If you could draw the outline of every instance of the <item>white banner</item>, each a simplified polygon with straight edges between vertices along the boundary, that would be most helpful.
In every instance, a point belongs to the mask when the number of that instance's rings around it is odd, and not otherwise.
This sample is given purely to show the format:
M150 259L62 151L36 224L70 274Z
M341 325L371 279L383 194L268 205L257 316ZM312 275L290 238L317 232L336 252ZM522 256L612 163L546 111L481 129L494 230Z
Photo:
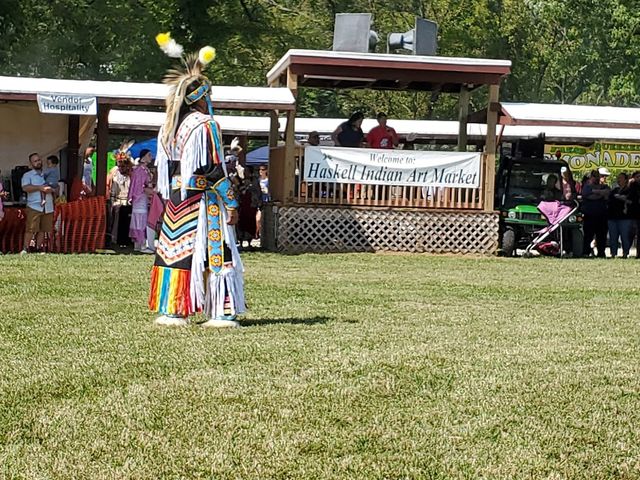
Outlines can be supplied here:
M53 94L38 94L37 98L39 110L42 113L64 114L77 115L97 115L97 102L96 97L84 95Z
M327 147L309 147L305 147L304 181L311 182L345 183L418 186L423 187L450 187L477 188L480 184L481 153L370 149Z

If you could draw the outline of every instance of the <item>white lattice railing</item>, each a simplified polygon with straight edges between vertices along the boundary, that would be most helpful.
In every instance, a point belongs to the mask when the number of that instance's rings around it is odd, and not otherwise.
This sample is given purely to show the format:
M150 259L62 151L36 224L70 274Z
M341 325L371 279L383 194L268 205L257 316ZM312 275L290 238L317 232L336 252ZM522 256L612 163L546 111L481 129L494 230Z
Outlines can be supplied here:
M270 223L271 248L284 252L402 251L411 252L496 254L498 246L498 215L492 213L418 210L393 210L350 208L338 208L327 206L304 207L300 206L272 207L267 217Z

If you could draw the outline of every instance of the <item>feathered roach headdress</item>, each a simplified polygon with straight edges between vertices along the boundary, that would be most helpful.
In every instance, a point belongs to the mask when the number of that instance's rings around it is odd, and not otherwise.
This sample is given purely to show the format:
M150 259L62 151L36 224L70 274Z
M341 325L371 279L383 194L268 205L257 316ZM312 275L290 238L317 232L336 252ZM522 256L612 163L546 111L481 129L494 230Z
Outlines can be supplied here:
M136 140L128 140L130 141L124 140L121 144L119 148L115 154L116 161L121 160L130 160L131 158L130 148L132 147Z
M133 164L131 155L130 150L131 146L135 143L135 140L124 140L121 144L119 148L115 153L115 157L117 165L121 173L125 174L129 173Z
M163 80L170 88L166 101L166 118L163 128L162 142L169 148L175 135L179 119L180 111L183 104L191 105L209 94L211 86L210 81L202 72L207 65L214 60L216 53L214 47L204 46L198 53L184 55L183 47L170 37L170 33L161 33L156 36L156 41L160 47L168 56L181 59L182 63L181 67L177 66L167 72ZM187 88L195 82L200 85L191 92L187 93Z

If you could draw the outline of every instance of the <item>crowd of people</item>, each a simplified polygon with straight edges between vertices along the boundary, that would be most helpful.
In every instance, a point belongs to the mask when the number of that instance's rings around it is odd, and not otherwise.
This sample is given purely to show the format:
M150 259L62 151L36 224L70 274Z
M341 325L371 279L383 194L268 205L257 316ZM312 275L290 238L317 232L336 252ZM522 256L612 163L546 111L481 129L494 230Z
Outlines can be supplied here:
M107 190L110 194L111 203L110 232L112 246L125 247L133 242L134 251L142 253L155 253L155 243L161 222L161 217L164 206L160 196L154 192L156 170L153 166L153 155L149 150L141 150L139 159L134 162L125 153L128 147L124 145L116 156L117 164L107 176ZM269 198L268 169L266 165L261 165L257 171L251 166L243 167L240 156L242 149L234 140L225 157L226 167L240 203L238 211L239 220L236 226L237 236L240 248L253 249L252 242L260 238L262 210Z
M138 158L134 160L129 153L132 142L121 145L116 155L116 165L108 172L106 189L109 202L107 229L107 244L113 247L127 247L133 244L134 251L142 253L154 253L156 240L164 205L159 196L154 191L156 173L153 163L153 152L142 150ZM48 156L45 164L38 153L32 153L28 159L30 170L22 177L22 188L26 196L26 228L22 253L34 251L45 252L45 237L53 231L53 214L56 201L61 193L59 185L60 180L59 159L55 156ZM236 140L229 146L225 160L239 199L239 219L236 229L240 248L253 248L252 242L261 236L263 206L269 201L268 165L252 166L243 166L240 160L241 148ZM388 126L386 114L381 112L377 116L378 125L365 135L361 127L364 115L357 111L332 134L336 146L351 147L393 148L398 146L398 136L394 129ZM80 181L71 188L78 190L71 196L85 198L95 194L95 187L92 177L94 167L92 157L95 151L92 146L85 150ZM3 200L7 195L0 182L0 221L4 218ZM309 134L307 144L320 145L320 136L316 131Z
M584 216L584 255L595 255L602 258L606 257L606 247L609 246L611 257L617 257L620 245L622 250L622 258L628 258L635 237L640 233L640 170L630 175L624 172L618 174L613 184L609 185L610 174L606 166L592 172L582 180L580 189L581 211ZM592 243L595 239L595 252L592 251ZM636 251L636 258L640 257Z
M582 255L606 258L606 248L610 248L610 257L616 258L621 247L622 258L628 258L634 240L640 233L640 170L630 175L625 172L619 173L610 185L611 173L605 166L593 170L579 182L575 181L569 168L563 167L560 181L552 174L547 179L547 187L542 196L542 200L578 201L583 218L583 227L584 241ZM635 257L640 258L638 251Z
M623 172L617 175L613 184L609 186L610 172L606 167L601 167L584 176L581 182L574 181L571 171L562 167L562 179L550 175L547 180L549 185L545 193L547 200L579 201L584 220L583 227L584 238L583 256L606 257L606 248L609 247L611 257L617 257L620 247L623 259L628 257L635 238L640 238L640 171L630 174ZM382 149L390 149L398 147L399 141L396 131L387 124L387 115L381 111L377 116L378 125L366 134L362 131L363 113L355 111L349 119L338 126L331 136L335 146L354 148L368 147ZM308 144L314 146L319 145L318 132L310 132ZM411 138L402 148L411 148ZM635 257L640 258L638 250Z
M126 154L131 145L123 144L116 156L116 166L107 174L107 190L110 194L110 210L109 233L112 246L125 247L133 243L134 251L142 253L154 253L156 239L161 223L164 205L159 195L154 192L157 172L153 165L153 153L145 149L141 150L139 158L134 161ZM257 173L252 166L243 167L240 156L242 149L234 138L225 158L226 166L240 202L239 211L239 223L235 226L240 247L252 248L252 241L260 238L261 211L268 198L268 169L266 165L260 166Z
M620 250L623 258L628 258L635 238L640 235L640 170L632 174L620 173L609 186L610 172L604 167L592 171L579 182L575 181L571 172L563 167L561 180L552 175L548 179L547 199L579 202L582 215L584 237L583 256L605 257L608 246L611 257L617 257ZM158 194L154 192L156 173L153 164L153 151L143 150L135 161L129 153L131 142L122 145L116 154L116 166L107 174L107 191L109 199L109 210L107 234L108 244L114 247L125 247L133 244L134 251L142 253L154 253L164 205ZM29 155L30 170L22 177L22 188L26 195L26 230L22 254L32 250L43 251L44 235L52 230L54 205L60 193L59 186L60 174L58 157L48 156L45 167L38 153ZM240 159L242 149L235 138L227 150L225 161L239 201L239 220L235 228L239 247L251 249L253 240L260 239L263 207L269 200L268 167L262 164L257 170L251 166L244 166ZM361 127L364 115L357 111L349 119L338 126L331 136L336 146L347 147L396 148L400 142L396 131L387 124L386 113L380 112L377 116L378 125L365 135ZM94 149L89 147L85 153L82 176L81 197L93 194L92 172L93 164L91 159ZM315 131L309 134L307 144L314 146L321 144L319 134ZM0 182L0 222L4 216L2 201L6 195ZM640 251L635 256L640 259Z
M116 154L116 165L107 173L106 188L109 203L107 221L107 244L114 248L129 248L132 243L134 252L153 254L159 229L161 225L164 202L154 190L157 172L153 160L153 152L147 149L141 150L138 158L134 159L129 152L133 142L122 143ZM21 184L26 197L26 225L22 254L35 251L44 253L46 249L46 236L52 232L55 203L60 193L60 180L59 161L56 156L48 156L45 167L39 154L33 153L28 158L30 170L23 176ZM239 213L240 219L236 227L240 248L246 243L249 249L253 248L252 242L260 237L263 205L269 200L268 185L268 167L262 164L257 171L251 166L243 167L239 157L242 150L237 144L237 138L229 149L225 160L240 202ZM85 150L78 197L83 198L96 194L92 176L94 147ZM0 182L0 222L4 217L3 200L8 195Z

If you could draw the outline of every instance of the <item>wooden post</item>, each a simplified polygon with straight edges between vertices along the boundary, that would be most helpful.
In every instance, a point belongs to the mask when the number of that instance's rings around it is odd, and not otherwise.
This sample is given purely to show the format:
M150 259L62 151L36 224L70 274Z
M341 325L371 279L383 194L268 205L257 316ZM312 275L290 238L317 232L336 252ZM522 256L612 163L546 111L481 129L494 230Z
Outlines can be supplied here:
M499 85L489 85L489 97L487 111L487 132L485 153L484 184L484 210L491 213L494 209L495 175L496 149L497 148L496 139L496 128L499 110Z
M71 197L71 186L74 180L76 180L79 174L80 159L79 150L79 115L69 115L68 120L67 160L66 169L64 176L67 198L71 201L76 199Z
M277 147L278 143L279 135L279 119L277 111L270 111L270 121L269 144L269 148L273 148Z
M294 105L294 109L287 112L287 120L285 136L285 163L283 171L283 192L285 196L285 203L292 203L294 199L295 171L295 124L296 110ZM297 99L298 83L297 76L287 68L287 86Z
M466 85L462 85L459 95L458 101L459 115L458 114L459 128L457 150L460 151L467 151L467 128L469 108L470 98L470 91Z
M239 156L239 163L244 167L246 164L246 159L247 149L248 139L247 135L242 135L238 137L239 139L239 145L242 149Z
M276 109L269 112L270 120L269 145L270 148L274 148L278 146L279 132L279 113ZM277 88L281 86L281 82L279 77L269 84L269 88Z
M111 106L104 104L98 104L97 146L96 165L96 194L103 196L107 194L106 189L107 167L108 141L109 139L109 128L108 117Z
M288 67L287 72L287 85L286 85L291 91L295 99L296 97L297 99L298 87L298 78L296 74L292 73L290 69Z
M294 198L295 172L295 124L296 110L287 112L287 119L285 137L285 162L283 172L283 191L285 198L285 203L292 203Z

